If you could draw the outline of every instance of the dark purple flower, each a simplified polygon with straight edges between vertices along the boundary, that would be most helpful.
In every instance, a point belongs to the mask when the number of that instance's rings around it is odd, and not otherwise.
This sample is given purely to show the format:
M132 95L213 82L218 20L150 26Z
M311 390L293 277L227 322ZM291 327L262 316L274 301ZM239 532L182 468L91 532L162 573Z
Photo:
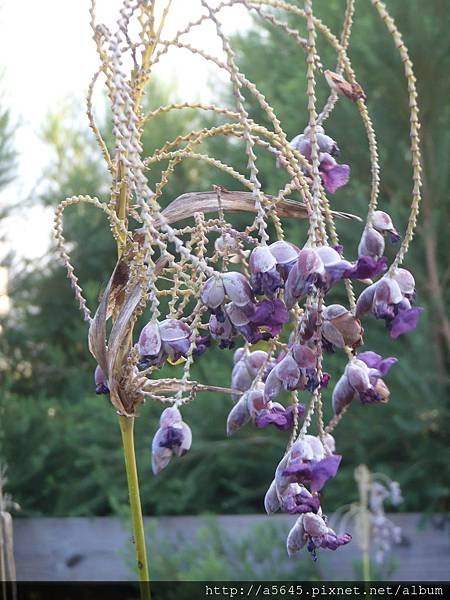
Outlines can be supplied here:
M209 335L198 335L195 341L195 348L193 352L193 354L195 357L199 356L204 353L211 344L211 339Z
M277 403L272 403L272 407L261 410L257 413L255 419L255 425L259 428L264 428L272 424L280 430L284 431L292 429L294 421L294 407L290 406L286 408ZM304 405L300 404L298 406L299 417L304 414Z
M293 477L293 480L301 484L309 486L312 492L320 491L328 480L336 475L342 456L333 454L320 460L295 460L289 463L288 467L283 472L283 476L289 477Z
M278 334L281 330L283 325L287 323L289 319L289 314L287 309L282 300L277 299L273 300L264 300L255 304L254 308L254 312L250 317L250 322L259 327L265 327L274 336Z
M164 448L168 448L172 450L176 447L181 446L184 437L182 429L174 426L170 426L164 429L159 442L159 446Z

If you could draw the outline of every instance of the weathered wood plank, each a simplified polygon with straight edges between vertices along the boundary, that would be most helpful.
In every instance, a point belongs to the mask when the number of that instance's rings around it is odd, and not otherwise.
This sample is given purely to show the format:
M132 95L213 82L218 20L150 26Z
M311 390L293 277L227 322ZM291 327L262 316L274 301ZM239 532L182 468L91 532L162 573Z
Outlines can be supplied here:
M56 581L73 580L129 580L134 578L128 562L131 545L131 537L125 525L115 518L100 517L96 518L44 518L16 519L14 524L15 540L15 554L18 580L27 581L52 580ZM449 579L450 551L450 539L447 531L429 525L423 529L418 528L420 514L393 514L391 519L404 530L405 543L395 548L395 558L397 566L392 579L400 581L440 581ZM334 552L325 551L320 553L321 570L329 575L329 579L353 580L355 576L353 562L361 557L355 542ZM158 533L170 539L181 537L191 539L204 522L200 517L162 517L157 520ZM217 516L220 527L239 538L247 534L251 527L268 519L263 515ZM278 515L269 519L286 526L295 519L288 515ZM299 568L303 560L310 560L306 555L299 559ZM146 518L146 525L155 520Z

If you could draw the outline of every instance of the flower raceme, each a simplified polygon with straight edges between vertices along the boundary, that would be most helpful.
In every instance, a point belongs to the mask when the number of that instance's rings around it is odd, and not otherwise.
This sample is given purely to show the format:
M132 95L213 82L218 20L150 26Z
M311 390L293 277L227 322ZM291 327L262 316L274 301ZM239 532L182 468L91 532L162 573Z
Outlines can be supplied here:
M150 399L174 404L163 412L152 445L152 467L156 474L175 456L181 456L190 448L192 435L178 408L202 392L227 392L235 402L226 422L229 434L251 421L259 429L270 425L290 435L286 451L264 500L268 513L279 509L299 516L288 537L288 553L293 554L306 544L314 558L317 547L335 549L351 540L349 534L336 535L322 514L319 494L327 481L335 476L341 460L328 433L340 422L336 417L324 426L321 391L330 378L323 370L324 351L344 351L349 361L332 394L333 409L338 416L355 397L365 404L386 402L390 392L382 379L396 360L370 352L356 353L363 341L362 317L370 313L384 321L393 339L415 328L422 308L414 306L414 278L400 267L414 233L421 190L419 123L414 74L404 44L399 44L400 35L381 2L373 2L400 50L407 79L413 181L411 210L405 236L389 273L384 255L386 238L395 243L400 237L389 215L377 209L379 165L374 127L364 102L365 93L354 77L349 53L344 57L347 80L340 74L318 68L324 62L314 41L319 22L313 13L313 0L305 0L307 70L308 126L288 144L280 118L255 85L235 70L232 47L220 26L221 8L205 1L205 19L214 25L226 57L216 65L230 74L236 105L230 109L212 105L206 108L228 118L216 126L176 136L145 157L141 138L152 117L183 107L205 109L203 105L187 103L162 106L146 116L142 100L153 62L147 60L163 28L164 14L152 39L147 34L148 19L141 19L141 2L125 2L115 31L97 22L93 6L91 20L110 102L113 141L107 149L89 111L89 119L111 174L110 200L79 195L66 199L58 207L55 217L55 237L78 303L89 326L89 349L98 364L94 374L95 392L108 395L120 418L134 419L139 405ZM336 102L356 101L368 135L372 180L366 225L361 236L356 260L346 260L338 238L337 217L355 223L358 216L337 211L327 198L348 183L351 166L338 163L339 146L320 126L331 114ZM117 244L118 259L93 316L69 259L63 235L63 210L81 202L105 211ZM237 140L236 152L246 145L242 163L232 166L200 153L196 155L249 189L232 191L212 183L212 190L183 193L163 208L160 203L163 187L171 181L176 163L194 157L192 150L212 135ZM191 366L214 340L223 349L231 349L241 337L246 344L236 352L230 389L191 380ZM264 151L283 168L283 187L269 193L256 162ZM287 218L308 220L307 237L296 245L285 240ZM150 187L149 167L166 159L170 162L154 192ZM350 308L328 301L327 295L344 280ZM322 110L315 97L323 74L333 93ZM148 306L151 317L134 345L133 331L138 318ZM254 121L246 101L251 96L266 113L260 124ZM296 440L298 420L305 410L296 392L309 397L307 414ZM173 377L155 377L154 371L167 365L179 365ZM351 279L368 285L355 305ZM179 34L164 41L167 47L180 48ZM350 38L351 19L345 14L343 38ZM321 439L307 434L316 417ZM228 219L228 213L253 214L254 219ZM287 390L293 403L286 407L277 400ZM197 27L192 22L183 30L186 35L196 35ZM130 483L131 500L139 494ZM196 52L196 43L184 46ZM238 114L239 123L227 122ZM139 533L139 519L132 519Z

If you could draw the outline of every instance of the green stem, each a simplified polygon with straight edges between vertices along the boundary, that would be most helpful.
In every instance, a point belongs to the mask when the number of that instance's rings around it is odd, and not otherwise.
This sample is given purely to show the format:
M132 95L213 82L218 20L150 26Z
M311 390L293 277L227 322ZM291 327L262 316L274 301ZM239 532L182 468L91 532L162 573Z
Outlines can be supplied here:
M370 569L370 556L367 548L363 548L363 581L368 582L371 580Z
M122 438L127 478L134 540L136 551L137 566L141 588L141 600L151 600L151 595L149 581L148 567L146 550L144 529L140 497L134 445L134 417L119 416L119 421Z

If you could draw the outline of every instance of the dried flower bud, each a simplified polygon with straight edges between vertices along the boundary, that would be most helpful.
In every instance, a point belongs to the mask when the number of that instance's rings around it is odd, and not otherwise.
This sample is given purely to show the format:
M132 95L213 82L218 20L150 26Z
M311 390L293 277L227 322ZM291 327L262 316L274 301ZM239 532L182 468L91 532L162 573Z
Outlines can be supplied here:
M325 308L323 312L323 320L324 318L322 333L323 337L334 347L343 348L347 346L354 348L361 344L363 330L360 321L353 316L352 313L340 305L330 305Z
M331 89L341 96L344 96L355 102L360 99L365 99L365 94L361 87L358 83L350 83L346 81L343 77L329 70L325 70L324 75Z

